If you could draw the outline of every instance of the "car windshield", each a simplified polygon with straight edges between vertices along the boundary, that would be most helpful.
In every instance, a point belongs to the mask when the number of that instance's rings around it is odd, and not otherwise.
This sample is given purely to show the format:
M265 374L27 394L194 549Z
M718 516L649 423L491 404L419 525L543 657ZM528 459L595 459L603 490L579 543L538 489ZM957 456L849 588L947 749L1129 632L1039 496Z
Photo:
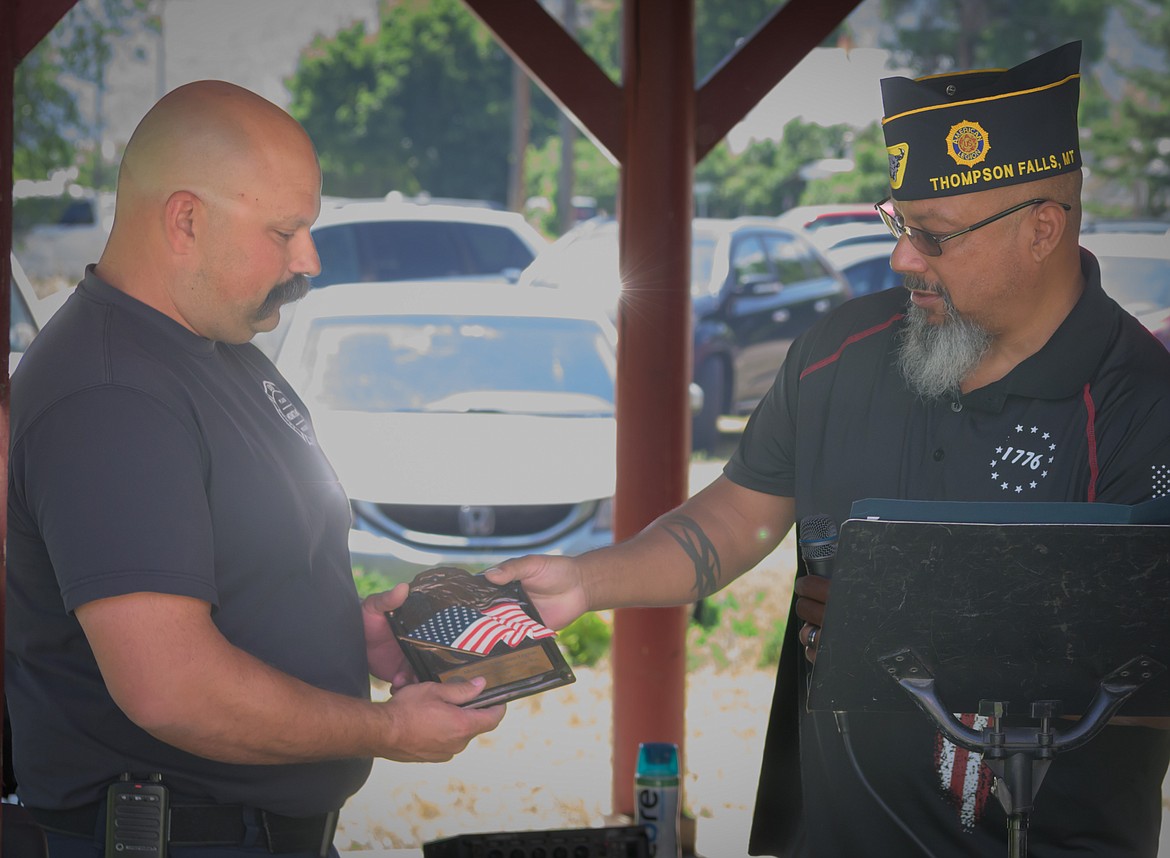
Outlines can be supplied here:
M1106 292L1115 300L1132 313L1139 314L1170 306L1170 259L1129 256L1109 256L1101 255L1099 259L1102 273L1102 284Z
M321 263L321 272L311 280L315 288L342 282L393 281L471 276L499 277L510 270L519 272L533 261L533 253L512 230L503 226L452 221L388 220L319 226L312 232Z
M612 347L599 326L591 321L561 318L432 315L424 316L319 320L310 334L302 368L307 378L308 398L330 410L372 412L403 411L444 411L613 416L615 361Z

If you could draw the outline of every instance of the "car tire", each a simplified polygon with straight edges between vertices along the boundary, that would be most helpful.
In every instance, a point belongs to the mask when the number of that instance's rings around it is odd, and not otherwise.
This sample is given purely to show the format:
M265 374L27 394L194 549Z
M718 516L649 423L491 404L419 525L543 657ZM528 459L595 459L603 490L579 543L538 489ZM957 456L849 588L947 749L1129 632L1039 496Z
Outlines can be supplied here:
M697 452L713 453L718 445L719 437L717 422L723 409L725 377L721 363L718 359L708 359L695 372L695 383L703 390L703 402L701 410L692 418L692 451Z

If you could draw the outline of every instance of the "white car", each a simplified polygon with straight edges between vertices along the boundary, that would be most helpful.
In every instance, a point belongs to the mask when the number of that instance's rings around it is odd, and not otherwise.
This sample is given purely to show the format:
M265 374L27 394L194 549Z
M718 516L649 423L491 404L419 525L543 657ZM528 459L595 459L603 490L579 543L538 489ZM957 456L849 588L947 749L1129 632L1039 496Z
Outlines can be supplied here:
M848 280L854 297L893 288L902 284L905 275L893 270L890 265L890 257L896 245L894 237L886 230L884 239L841 244L823 251L830 262Z
M518 213L471 205L423 204L400 199L351 201L324 207L311 232L323 267L319 276L312 279L314 288L338 283L435 279L464 279L514 281L548 241Z
M612 542L612 498L615 486L616 425L614 416L615 330L604 314L579 308L554 291L501 283L427 282L341 284L310 292L297 309L277 356L277 366L308 405L320 445L333 464L350 499L354 518L349 541L354 567L406 582L425 568L446 563L477 571L509 557L527 553L576 554Z
M1165 338L1170 314L1170 234L1159 234L1132 232L1091 232L1080 235L1080 244L1098 259L1102 274L1102 285L1105 291L1124 308L1138 318L1149 329Z
M872 203L856 202L798 206L790 209L776 217L776 222L785 228L802 230L811 236L825 228L846 224L864 223L874 225L882 225L881 218Z
M812 242L825 253L838 248L876 243L890 245L896 244L896 239L883 222L851 222L823 226L809 233Z
M10 253L11 276L10 289L10 340L9 371L14 370L24 351L50 318L67 299L73 289L61 289L43 297L38 295L15 254Z
M14 235L13 250L18 254L29 277L38 285L56 290L69 289L82 279L86 265L97 262L108 239L114 216L115 196L112 192L97 192L89 191L72 198L64 207L56 222L36 224Z
M771 386L792 341L819 318L851 297L847 281L800 231L778 227L771 218L743 217L734 219L694 218L691 227L692 393L692 449L715 452L720 442L719 418L748 415ZM521 275L519 283L581 297L615 319L623 287L619 259L619 231L616 219L598 218L580 224L562 236ZM628 266L639 269L651 284L661 269L652 252L647 257L627 261ZM632 307L637 305L637 293L631 293Z

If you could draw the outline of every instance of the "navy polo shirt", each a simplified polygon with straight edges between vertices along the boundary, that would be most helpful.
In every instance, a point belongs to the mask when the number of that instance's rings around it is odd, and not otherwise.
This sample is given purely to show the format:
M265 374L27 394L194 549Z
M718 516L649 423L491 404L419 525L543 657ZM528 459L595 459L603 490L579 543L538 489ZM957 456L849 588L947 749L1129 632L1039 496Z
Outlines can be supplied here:
M346 495L315 439L306 408L268 359L251 345L229 345L205 339L89 274L30 347L13 377L9 495L6 686L21 797L29 806L62 811L95 802L121 773L161 773L177 799L252 806L296 817L337 809L365 780L372 762L368 758L285 765L228 765L187 753L151 737L129 720L111 699L74 611L81 603L140 590L192 597L211 603L213 620L229 642L274 667L318 687L364 699L370 694L363 628L347 545L350 516Z
M854 501L863 498L982 501L1096 501L1131 504L1170 494L1170 353L1102 291L1098 262L1082 250L1086 289L1070 314L1044 347L997 382L958 397L925 401L908 390L895 363L898 335L904 326L907 293L899 288L855 299L813 327L795 343L773 387L754 413L725 472L732 481L758 491L795 498L797 520L823 513L843 523ZM830 713L804 712L805 664L795 636L801 624L792 616L780 666L753 831L753 853L780 854L781 847L797 843L796 855L908 855L917 849L859 786ZM1052 765L1031 822L1031 854L1043 856L1058 844L1077 844L1093 855L1151 855L1157 844L1162 780L1170 752L1170 733L1116 726ZM990 795L987 771L942 740L924 715L852 714L853 745L863 770L883 798L939 854L1002 855L1005 849L1004 812ZM799 729L799 752L790 742Z

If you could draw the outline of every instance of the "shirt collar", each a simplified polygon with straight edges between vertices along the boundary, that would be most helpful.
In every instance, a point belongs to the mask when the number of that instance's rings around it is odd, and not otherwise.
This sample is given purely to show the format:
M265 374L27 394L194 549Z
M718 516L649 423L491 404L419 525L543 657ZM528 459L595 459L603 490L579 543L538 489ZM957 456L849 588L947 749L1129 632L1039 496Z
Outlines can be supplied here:
M216 343L212 340L199 336L173 319L106 282L96 274L96 266L91 264L86 266L84 278L78 288L84 292L88 292L106 303L114 304L140 319L159 329L178 344L187 350L197 354L209 354L215 351Z
M1039 351L1022 362L1001 379L961 397L963 405L987 412L1000 412L1009 396L1056 400L1076 395L1089 382L1100 363L1110 338L1112 325L1106 322L1115 314L1115 306L1102 289L1099 263L1091 253L1081 247L1081 265L1085 286L1081 296L1061 325Z

